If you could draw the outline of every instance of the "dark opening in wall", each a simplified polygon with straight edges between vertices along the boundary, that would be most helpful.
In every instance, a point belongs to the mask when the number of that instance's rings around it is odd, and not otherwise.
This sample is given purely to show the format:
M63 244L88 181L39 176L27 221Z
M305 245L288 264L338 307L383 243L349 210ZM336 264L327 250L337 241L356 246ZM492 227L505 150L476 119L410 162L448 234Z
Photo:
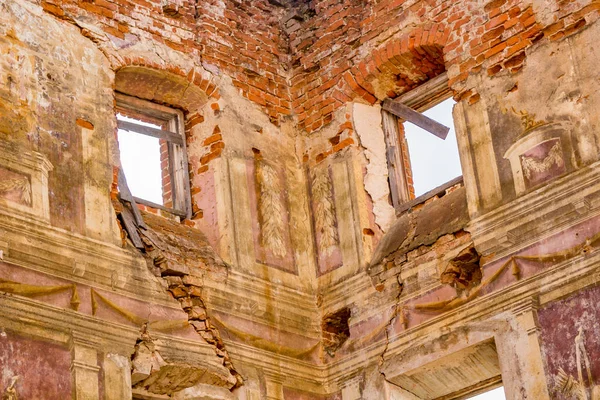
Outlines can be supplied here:
M482 273L480 265L480 256L475 248L470 246L459 253L455 258L451 260L441 276L442 283L450 285L460 291L472 288L478 285L481 281L482 277Z
M351 316L351 311L348 306L333 313L324 316L322 322L322 330L324 351L325 350L332 358L335 353L344 343L350 336L350 331L348 322Z

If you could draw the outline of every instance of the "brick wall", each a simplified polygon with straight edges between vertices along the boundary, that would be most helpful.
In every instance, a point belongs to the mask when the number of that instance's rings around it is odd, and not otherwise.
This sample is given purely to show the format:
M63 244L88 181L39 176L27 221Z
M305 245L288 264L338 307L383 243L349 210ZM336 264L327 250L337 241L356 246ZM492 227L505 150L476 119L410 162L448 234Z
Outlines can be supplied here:
M447 69L456 99L469 98L472 103L479 98L472 88L464 85L467 77L484 69L492 76L504 70L515 73L526 60L526 50L539 40L557 40L576 32L598 18L600 6L594 0L548 1L536 12L531 4L515 0L492 0L482 6L466 1L437 0L430 1L383 0L366 2L355 0L328 0L274 4L268 1L211 0L207 1L178 0L177 13L164 12L161 0L42 0L45 11L70 21L88 17L117 43L143 39L160 42L182 53L191 54L202 62L204 67L215 74L226 73L244 96L262 107L276 126L285 117L295 115L301 128L311 133L332 121L332 113L346 102L359 99L370 103L405 92ZM123 60L124 65L139 63L143 60ZM214 92L214 88L206 86L207 92Z
M387 97L395 97L447 69L456 100L467 98L473 103L478 97L473 88L465 85L466 78L485 69L490 76L505 70L515 74L526 60L526 50L539 40L556 40L574 33L598 18L600 5L593 1L546 2L537 15L531 4L520 1L492 0L483 6L465 1L425 1L381 0L362 4L349 0L328 0L317 2L314 8L316 15L302 26L302 40L293 50L298 52L291 81L295 113L301 126L310 132L318 129L330 119L331 112L352 99L372 103ZM546 24L542 20L553 21Z

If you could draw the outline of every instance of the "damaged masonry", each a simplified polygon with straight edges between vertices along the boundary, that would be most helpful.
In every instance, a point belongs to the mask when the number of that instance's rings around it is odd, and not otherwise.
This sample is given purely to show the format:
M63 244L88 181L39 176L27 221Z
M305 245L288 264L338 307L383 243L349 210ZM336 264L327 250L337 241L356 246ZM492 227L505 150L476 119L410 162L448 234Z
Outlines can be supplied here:
M598 0L471 1L321 0L0 0L0 393L2 399L173 400L460 400L502 387L507 400L600 400L600 99ZM411 123L423 127L422 140L457 144L462 176L420 193L420 166L445 158L430 145L424 155L411 139ZM453 99L451 124L423 114ZM151 182L153 196L139 192L140 181Z

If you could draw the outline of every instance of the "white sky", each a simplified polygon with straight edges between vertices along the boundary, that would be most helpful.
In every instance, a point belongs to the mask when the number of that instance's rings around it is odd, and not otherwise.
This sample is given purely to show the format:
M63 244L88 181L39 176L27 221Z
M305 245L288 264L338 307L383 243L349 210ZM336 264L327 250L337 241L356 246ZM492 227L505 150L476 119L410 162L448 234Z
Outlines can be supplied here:
M504 400L506 399L503 387L501 387L491 391L469 398L469 400Z
M462 175L452 115L452 109L455 103L451 97L436 106L424 112L423 114L450 128L447 138L443 140L424 130L410 123L404 124L411 162L415 192L417 197L457 177Z
M162 190L162 177L160 165L160 148L159 139L147 135L126 131L118 129L118 138L121 164L126 177L128 186L133 196L159 204L163 205ZM159 126L143 122L120 115L116 117L121 120L160 129Z

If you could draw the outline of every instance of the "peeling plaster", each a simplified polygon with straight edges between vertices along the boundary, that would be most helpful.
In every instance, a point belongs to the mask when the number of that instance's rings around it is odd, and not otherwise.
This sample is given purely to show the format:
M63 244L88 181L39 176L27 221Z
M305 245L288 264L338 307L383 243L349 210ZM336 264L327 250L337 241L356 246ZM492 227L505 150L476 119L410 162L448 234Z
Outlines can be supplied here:
M375 222L383 232L387 231L390 226L395 219L395 210L389 202L390 192L388 182L388 170L386 156L386 146L382 126L380 106L372 106L356 103L353 106L353 124L360 140L361 146L365 149L364 153L367 159L366 174L364 179L365 185L365 189L371 198L373 203L373 212L375 216Z

